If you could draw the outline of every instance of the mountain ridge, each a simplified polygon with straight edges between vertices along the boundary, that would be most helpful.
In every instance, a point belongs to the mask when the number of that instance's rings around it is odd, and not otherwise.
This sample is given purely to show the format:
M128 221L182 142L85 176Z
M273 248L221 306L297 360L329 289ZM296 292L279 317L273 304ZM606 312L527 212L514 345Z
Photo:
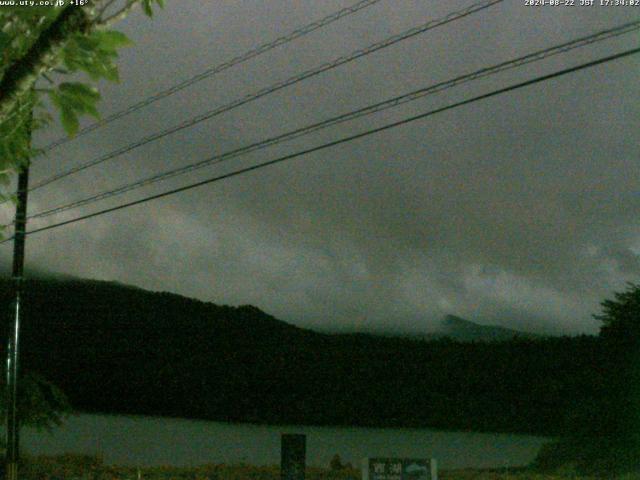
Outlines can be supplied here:
M441 338L449 338L453 340L465 342L474 341L486 342L507 341L514 339L531 339L543 337L543 335L518 330L497 325L485 325L464 319L456 315L448 314L443 319L440 324L441 331L428 334L424 338L430 340Z
M74 283L85 286L95 285L108 286L159 295L165 295L213 306L239 309L254 313L254 317L263 316L292 327L297 328L320 335L361 335L390 338L415 338L429 341L447 338L457 341L466 342L478 341L483 342L506 341L514 338L527 339L551 336L522 331L497 325L485 325L451 314L447 314L439 321L438 330L423 334L403 335L399 333L387 334L379 330L371 331L333 331L328 329L319 331L277 318L254 305L244 304L235 306L227 305L220 305L210 301L206 301L167 291L152 291L138 286L127 284L114 280L100 280L76 277L71 275L32 270L27 277L26 281ZM9 281L10 273L5 269L0 269L0 280Z
M371 334L325 334L306 329L282 321L253 306L222 306L165 292L152 292L104 280L26 280L21 340L21 364L25 370L41 374L65 392L75 409L86 412L153 415L252 423L416 427L550 434L561 430L567 410L585 395L600 395L599 389L589 386L592 376L580 374L602 361L596 337L537 339L533 341L467 342L379 336ZM0 306L9 312L10 281L0 281ZM6 338L8 321L1 326Z

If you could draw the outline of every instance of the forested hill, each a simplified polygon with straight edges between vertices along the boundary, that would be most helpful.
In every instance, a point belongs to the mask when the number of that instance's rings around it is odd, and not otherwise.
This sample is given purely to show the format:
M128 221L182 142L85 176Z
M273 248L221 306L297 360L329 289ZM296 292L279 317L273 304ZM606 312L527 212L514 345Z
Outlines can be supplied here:
M321 334L282 322L252 306L234 307L220 306L166 293L156 293L109 282L48 279L27 282L21 356L23 369L38 372L62 388L75 408L82 411L160 415L232 421L393 426L420 426L483 431L511 431L551 434L565 431L577 404L598 401L605 394L596 368L603 354L596 337L534 339L524 338L492 343L463 343L450 340L427 341L354 334L340 335ZM9 311L8 281L1 281L5 313Z
M515 338L519 338L523 339L528 338L538 338L541 336L535 334L493 325L480 325L453 315L447 315L442 321L438 332L425 335L423 338L427 340L434 340L439 338L448 337L454 340L467 341L507 341Z

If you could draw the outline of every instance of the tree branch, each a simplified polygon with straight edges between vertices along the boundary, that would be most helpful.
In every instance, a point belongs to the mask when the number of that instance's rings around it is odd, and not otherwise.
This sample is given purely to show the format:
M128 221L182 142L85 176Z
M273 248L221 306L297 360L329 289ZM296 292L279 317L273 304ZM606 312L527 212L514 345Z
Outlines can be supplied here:
M104 4L100 9L96 17L99 22L102 18L102 17L111 6L113 4L118 0L106 0Z
M130 12L138 2L138 0L128 0L126 4L119 10L115 12L111 15L105 19L99 19L95 26L98 28L104 28L109 26L125 18Z
M87 6L79 7L71 5L65 8L51 25L45 29L36 41L23 56L6 69L0 84L0 122L6 120L9 113L16 105L20 97L30 90L39 76L52 66L51 63L57 54L74 33L88 33L92 26L92 17L91 13L93 6L90 2Z

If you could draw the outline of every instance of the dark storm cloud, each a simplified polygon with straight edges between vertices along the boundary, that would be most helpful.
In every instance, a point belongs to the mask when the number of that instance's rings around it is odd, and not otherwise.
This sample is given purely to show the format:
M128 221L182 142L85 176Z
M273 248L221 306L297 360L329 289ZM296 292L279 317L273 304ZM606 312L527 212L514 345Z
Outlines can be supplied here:
M637 119L640 115L635 78L639 61L630 58L451 111L423 121L201 189L36 236L29 241L29 261L54 270L98 278L107 278L224 303L251 303L292 322L324 329L406 331L429 331L443 314L452 313L481 322L548 332L596 332L597 324L591 317L601 300L640 274L639 180ZM33 195L32 211L111 187L411 90L623 22L629 12L603 8L526 8L523 2L512 1L377 53L142 148L104 166ZM122 27L137 45L121 54L121 85L104 85L104 112L112 112L245 50L345 5L339 2L182 2L171 2L152 22L133 15ZM72 143L34 169L34 176L89 158L341 55L472 2L387 1L181 93ZM150 193L327 141L629 47L631 35L485 80L263 152L235 163L201 171L144 191ZM137 198L138 192L113 201Z

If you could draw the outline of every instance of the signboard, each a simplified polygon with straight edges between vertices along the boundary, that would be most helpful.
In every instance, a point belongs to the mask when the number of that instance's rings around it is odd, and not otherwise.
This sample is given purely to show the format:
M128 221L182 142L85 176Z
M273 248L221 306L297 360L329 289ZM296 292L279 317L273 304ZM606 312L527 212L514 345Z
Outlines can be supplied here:
M363 480L437 480L437 466L435 459L418 459L396 458L365 458L363 466Z
M306 439L305 434L282 434L281 439L281 480L304 480L305 476Z

